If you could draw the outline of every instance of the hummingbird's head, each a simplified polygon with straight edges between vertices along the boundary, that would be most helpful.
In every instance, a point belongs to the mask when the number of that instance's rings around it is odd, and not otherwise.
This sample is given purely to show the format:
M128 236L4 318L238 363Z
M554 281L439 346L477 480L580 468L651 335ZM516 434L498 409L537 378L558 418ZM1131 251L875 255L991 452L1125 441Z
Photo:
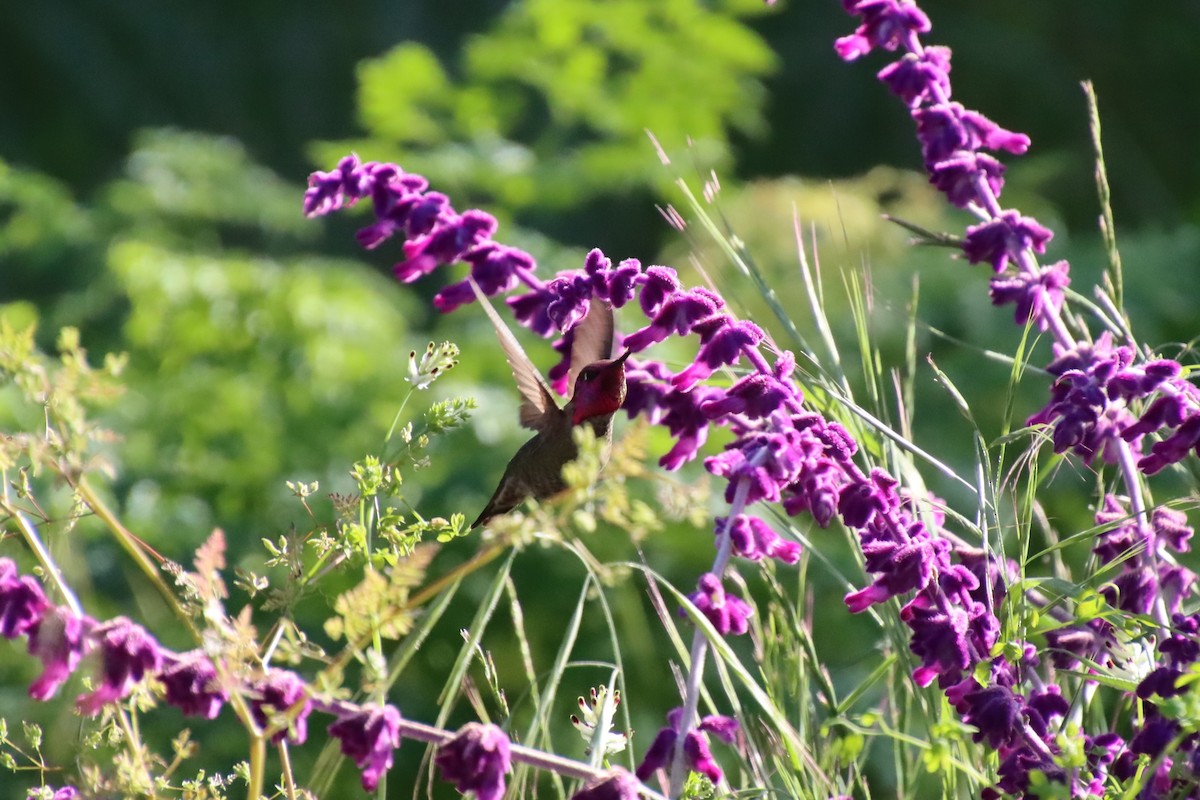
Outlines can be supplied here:
M576 425L594 417L615 413L623 404L626 394L626 385L624 364L631 354L632 350L628 350L616 359L598 361L585 366L579 373L576 379L572 401L574 408L572 423Z

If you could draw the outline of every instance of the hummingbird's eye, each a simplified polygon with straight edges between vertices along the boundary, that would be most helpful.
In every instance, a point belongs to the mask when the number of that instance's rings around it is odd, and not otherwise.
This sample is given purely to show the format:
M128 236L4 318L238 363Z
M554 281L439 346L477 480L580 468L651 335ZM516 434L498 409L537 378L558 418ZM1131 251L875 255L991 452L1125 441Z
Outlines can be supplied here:
M596 371L588 369L581 372L578 379L584 382L588 382L592 380L596 375Z

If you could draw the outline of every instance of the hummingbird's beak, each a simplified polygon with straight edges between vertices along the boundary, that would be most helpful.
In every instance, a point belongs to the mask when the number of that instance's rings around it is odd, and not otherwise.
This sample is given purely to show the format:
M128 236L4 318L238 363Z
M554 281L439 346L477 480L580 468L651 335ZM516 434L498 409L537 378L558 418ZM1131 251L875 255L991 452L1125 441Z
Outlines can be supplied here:
M633 353L632 349L627 349L624 353L612 362L613 365L623 365L624 363Z

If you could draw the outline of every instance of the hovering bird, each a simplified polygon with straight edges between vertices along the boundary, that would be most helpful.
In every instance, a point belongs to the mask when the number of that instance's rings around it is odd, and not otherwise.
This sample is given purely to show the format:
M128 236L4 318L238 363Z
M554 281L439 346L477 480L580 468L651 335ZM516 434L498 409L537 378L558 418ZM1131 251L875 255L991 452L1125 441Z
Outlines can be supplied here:
M473 279L468 281L496 330L522 397L519 413L520 425L536 431L536 435L522 446L509 462L498 486L484 509L471 525L473 529L513 509L527 498L544 499L567 488L562 473L564 465L576 458L579 452L571 431L578 425L590 424L597 437L611 441L613 416L623 403L626 395L624 364L632 351L627 351L618 358L611 359L614 330L612 307L600 298L592 299L588 315L574 328L569 376L574 388L571 398L564 408L560 408L545 381Z

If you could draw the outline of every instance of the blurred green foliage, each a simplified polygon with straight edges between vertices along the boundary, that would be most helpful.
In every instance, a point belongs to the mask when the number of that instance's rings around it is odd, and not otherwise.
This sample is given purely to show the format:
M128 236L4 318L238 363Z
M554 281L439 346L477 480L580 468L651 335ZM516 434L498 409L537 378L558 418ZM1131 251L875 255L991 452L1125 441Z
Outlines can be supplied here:
M530 207L561 210L604 195L663 189L663 172L648 167L648 131L670 152L681 153L688 144L703 162L724 168L731 164L729 132L763 133L761 79L776 61L762 39L734 16L765 13L764 5L754 0L724 0L711 6L690 0L599 2L593 0L532 0L508 6L488 32L469 37L451 68L444 67L430 47L410 41L360 65L357 106L367 137L326 143L313 149L318 163L331 164L352 149L368 159L391 161L430 178L436 187L462 202L477 202L510 214Z

